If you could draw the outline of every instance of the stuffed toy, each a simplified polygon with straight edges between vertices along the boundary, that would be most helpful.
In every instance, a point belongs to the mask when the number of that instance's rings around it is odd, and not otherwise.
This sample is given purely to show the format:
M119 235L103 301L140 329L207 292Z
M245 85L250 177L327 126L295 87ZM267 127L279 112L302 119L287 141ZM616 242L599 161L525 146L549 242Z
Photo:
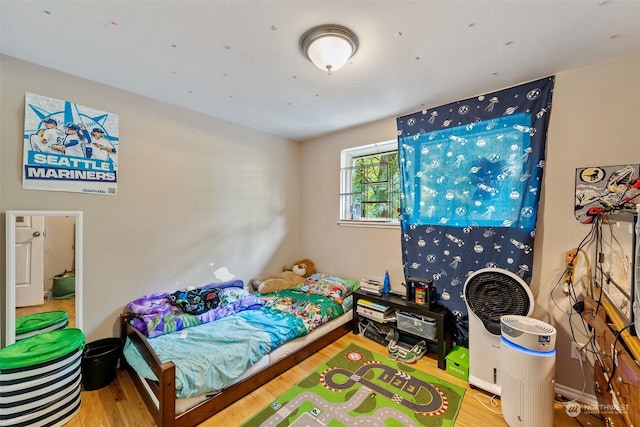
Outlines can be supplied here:
M265 294L281 290L289 289L304 282L304 279L315 273L316 269L314 262L309 259L300 259L294 263L293 267L284 266L282 273L273 275L259 276L254 278L249 281L250 290L259 292Z

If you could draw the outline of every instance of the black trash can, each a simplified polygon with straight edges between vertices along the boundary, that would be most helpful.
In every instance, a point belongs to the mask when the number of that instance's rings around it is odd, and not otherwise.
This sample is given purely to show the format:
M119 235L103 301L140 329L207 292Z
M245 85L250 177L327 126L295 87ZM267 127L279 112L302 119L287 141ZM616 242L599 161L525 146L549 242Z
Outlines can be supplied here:
M114 380L118 363L122 353L124 342L121 338L107 338L87 343L84 348L82 358L82 382L83 386L86 391L96 390L108 385Z

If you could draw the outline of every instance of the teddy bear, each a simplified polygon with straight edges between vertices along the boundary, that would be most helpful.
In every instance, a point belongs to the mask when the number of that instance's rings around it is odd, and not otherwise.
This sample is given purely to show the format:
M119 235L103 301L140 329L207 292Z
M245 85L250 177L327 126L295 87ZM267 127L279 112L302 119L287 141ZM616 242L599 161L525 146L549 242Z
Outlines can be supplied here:
M250 290L259 292L265 294L280 290L289 289L299 284L303 283L304 279L310 276L316 272L316 268L313 261L307 258L296 261L292 267L287 266L283 266L283 272L279 274L260 276L254 278L249 281L249 286Z

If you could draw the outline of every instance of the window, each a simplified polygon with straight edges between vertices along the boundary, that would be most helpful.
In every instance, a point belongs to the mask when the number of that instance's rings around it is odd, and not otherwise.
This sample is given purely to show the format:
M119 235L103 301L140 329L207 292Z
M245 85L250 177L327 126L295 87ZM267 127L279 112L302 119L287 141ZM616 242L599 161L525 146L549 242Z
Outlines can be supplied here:
M397 140L342 150L341 154L340 201L340 222L345 223L397 223L400 209L400 188L398 160Z

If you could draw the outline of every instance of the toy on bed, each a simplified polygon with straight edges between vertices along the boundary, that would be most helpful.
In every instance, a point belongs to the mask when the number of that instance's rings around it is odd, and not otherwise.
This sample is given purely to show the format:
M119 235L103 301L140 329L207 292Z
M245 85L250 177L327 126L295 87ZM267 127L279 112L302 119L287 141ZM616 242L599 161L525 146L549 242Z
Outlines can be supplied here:
M303 283L304 279L307 278L316 272L315 264L312 260L304 258L296 261L292 267L284 266L283 272L279 274L260 276L254 278L249 281L249 289L264 294L271 293L280 290L290 289Z

